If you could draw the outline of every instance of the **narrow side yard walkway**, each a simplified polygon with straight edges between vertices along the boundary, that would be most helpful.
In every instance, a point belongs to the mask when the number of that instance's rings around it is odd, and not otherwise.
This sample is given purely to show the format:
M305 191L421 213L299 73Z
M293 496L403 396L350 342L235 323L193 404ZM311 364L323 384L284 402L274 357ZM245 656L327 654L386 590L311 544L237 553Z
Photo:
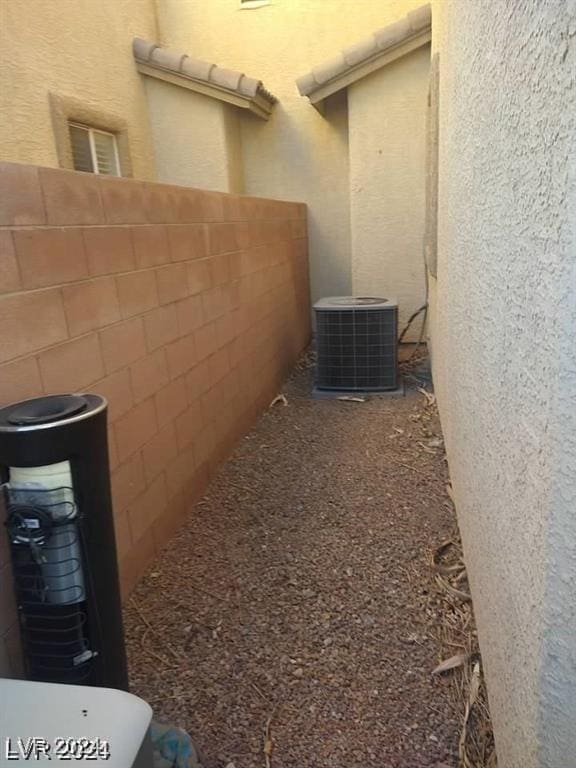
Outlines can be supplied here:
M178 534L147 573L125 608L132 690L150 701L157 717L187 729L204 752L206 768L428 768L452 768L457 765L458 717L449 701L449 681L429 674L439 661L438 620L428 553L453 531L454 521L445 496L446 470L439 426L423 395L413 387L404 398L374 398L362 403L310 399L312 369L303 366L283 388L289 405L273 405L242 442ZM269 742L268 756L263 753L267 733Z

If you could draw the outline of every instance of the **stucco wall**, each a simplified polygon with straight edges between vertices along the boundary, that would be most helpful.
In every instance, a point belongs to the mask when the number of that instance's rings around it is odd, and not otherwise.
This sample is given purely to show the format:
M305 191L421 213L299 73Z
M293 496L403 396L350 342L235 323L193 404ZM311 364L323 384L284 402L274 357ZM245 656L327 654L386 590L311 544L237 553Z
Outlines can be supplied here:
M424 221L425 162L425 108L427 95L430 57L429 46L425 46L354 84L348 91L349 117L351 232L352 252L352 285L354 294L393 296L399 301L399 323L402 328L412 313L426 302L422 244ZM405 338L409 340L419 338L419 324L415 323Z
M438 271L433 318L434 372L489 691L501 768L566 768L576 756L576 531L575 446L576 388L576 204L575 167L576 101L575 2L541 2L537 0L463 3L456 0L436 0L433 17L434 46L440 57L440 172L438 226Z
M297 91L295 78L381 27L391 23L422 4L422 0L391 0L359 3L352 0L278 0L256 10L241 9L239 0L220 0L208 3L194 0L163 0L159 5L159 28L162 43L186 51L197 57L236 69L263 80L266 87L280 99L271 119L266 123L247 115L241 117L246 191L250 193L288 199L300 199L308 202L312 289L313 297L351 293L352 288L346 94L328 100L326 117L322 117Z
M5 0L0 6L0 159L59 166L48 94L80 99L83 103L127 122L133 175L139 178L155 178L154 162L144 90L133 61L131 43L133 35L153 39L156 35L154 4L147 0L25 0Z
M224 109L224 125L226 144L228 187L227 191L239 194L245 193L244 166L244 161L242 143L242 130L241 113L235 108L228 107Z
M157 167L157 176L159 181L185 185L197 185L207 189L219 191L239 191L236 178L232 186L229 171L229 159L239 157L239 146L229 141L234 133L226 114L231 108L221 102L162 81L143 76L146 92Z
M345 92L328 100L325 118L319 115L297 91L295 78L381 27L391 23L422 4L422 0L384 0L359 3L348 0L284 0L251 10L241 9L239 0L220 0L208 3L192 0L104 0L95 4L89 0L10 0L0 6L2 17L0 96L4 119L0 127L0 158L59 166L48 94L84 100L88 106L127 123L132 176L165 181L285 199L303 199L309 204L312 296L347 294L357 287L352 280L349 165L348 160L348 110ZM205 97L147 80L136 73L130 46L133 36L144 37L259 78L281 100L267 123ZM380 247L374 221L358 242L370 253ZM401 263L398 277L403 294L406 283L405 263ZM375 93L374 112L380 115L382 98ZM420 192L415 187L412 197L417 200Z

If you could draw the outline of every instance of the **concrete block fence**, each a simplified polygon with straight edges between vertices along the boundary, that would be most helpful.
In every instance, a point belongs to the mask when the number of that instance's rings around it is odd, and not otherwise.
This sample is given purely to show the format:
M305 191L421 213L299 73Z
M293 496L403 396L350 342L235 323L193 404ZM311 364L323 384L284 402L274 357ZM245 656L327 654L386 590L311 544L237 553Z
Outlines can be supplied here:
M109 439L116 534L123 595L127 595L150 561L177 528L217 468L262 409L266 407L310 337L309 287L305 205L9 163L0 163L0 404L44 394L93 391L109 400ZM18 642L6 533L0 529L0 674L19 675Z

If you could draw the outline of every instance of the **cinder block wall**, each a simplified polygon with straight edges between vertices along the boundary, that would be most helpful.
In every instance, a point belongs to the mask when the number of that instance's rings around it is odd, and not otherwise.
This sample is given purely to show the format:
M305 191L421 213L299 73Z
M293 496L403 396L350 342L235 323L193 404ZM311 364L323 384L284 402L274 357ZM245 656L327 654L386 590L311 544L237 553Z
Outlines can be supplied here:
M128 593L152 558L175 530L216 469L262 408L266 407L311 335L305 205L22 165L2 163L0 173L0 404L50 393L94 391L109 400L109 441L117 544L123 594ZM0 529L0 674L18 675L18 637L5 532Z

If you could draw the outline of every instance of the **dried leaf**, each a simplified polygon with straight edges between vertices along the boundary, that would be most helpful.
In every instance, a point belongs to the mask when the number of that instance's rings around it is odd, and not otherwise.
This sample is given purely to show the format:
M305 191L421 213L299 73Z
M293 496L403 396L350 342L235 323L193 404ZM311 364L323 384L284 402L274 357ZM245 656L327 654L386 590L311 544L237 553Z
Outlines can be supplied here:
M432 671L432 675L437 675L459 667L466 663L469 657L469 653L464 653L462 654L457 654L447 659L442 662Z
M277 705L273 711L267 719L264 731L264 740L263 753L265 757L265 764L266 768L271 768L271 758L274 746L271 734L271 727L275 712L276 713Z
M277 404L281 402L283 406L288 406L288 401L286 397L283 393L280 393L274 398L270 404L270 408Z
M474 666L470 683L468 698L466 705L463 721L463 728L460 736L459 745L459 753L461 760L465 766L468 761L466 753L466 743L468 735L468 722L472 708L478 696L480 685L480 663L476 662Z
M465 566L460 556L455 563L449 564L443 564L442 559L449 549L455 548L457 552L459 551L455 544L452 540L445 540L432 554L432 566L438 573L445 574L459 574L459 579L465 572Z
M456 589L449 583L439 575L437 575L436 578L437 583L450 595L454 598L458 600L463 602L467 602L471 601L471 595L461 590Z
M469 691L468 707L468 711L467 715L469 716L469 712L475 703L477 699L479 691L480 685L480 662L477 661L474 665Z
M421 387L418 387L418 391L422 393L425 397L427 402L427 405L434 405L436 401L435 395L429 392L425 389Z
M443 617L441 635L447 656L468 652L468 658L463 664L461 673L447 676L451 684L452 691L463 711L461 730L458 747L460 768L497 768L497 763L486 692L480 664L476 664L479 654L477 634L475 630L471 604L468 594L456 588L467 575L462 558L461 546L456 534L452 539L445 540L429 557L436 573L435 580L446 593L445 599L447 607ZM452 600L452 596L457 596L458 600ZM445 662L452 662L451 658Z
M493 750L488 758L487 763L487 768L497 768L497 758L495 750Z

